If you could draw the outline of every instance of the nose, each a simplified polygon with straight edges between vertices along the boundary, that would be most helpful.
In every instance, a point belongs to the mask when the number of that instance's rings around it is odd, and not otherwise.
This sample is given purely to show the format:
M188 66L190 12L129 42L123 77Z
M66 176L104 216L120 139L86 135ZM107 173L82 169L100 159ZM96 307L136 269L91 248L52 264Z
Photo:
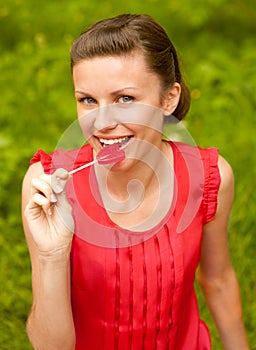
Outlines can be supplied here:
M110 105L99 108L96 112L95 110L94 129L97 131L107 129L112 129L116 127L117 123L117 121L115 117L115 114Z

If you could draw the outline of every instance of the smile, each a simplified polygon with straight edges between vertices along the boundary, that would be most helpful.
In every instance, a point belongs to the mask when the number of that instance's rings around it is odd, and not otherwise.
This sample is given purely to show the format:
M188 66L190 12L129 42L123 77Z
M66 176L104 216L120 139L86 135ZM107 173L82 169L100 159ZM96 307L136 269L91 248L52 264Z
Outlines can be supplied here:
M120 148L122 148L128 143L131 138L131 136L129 136L125 137L117 138L113 139L109 139L99 138L99 140L101 144L103 147L108 146L114 144L118 144Z

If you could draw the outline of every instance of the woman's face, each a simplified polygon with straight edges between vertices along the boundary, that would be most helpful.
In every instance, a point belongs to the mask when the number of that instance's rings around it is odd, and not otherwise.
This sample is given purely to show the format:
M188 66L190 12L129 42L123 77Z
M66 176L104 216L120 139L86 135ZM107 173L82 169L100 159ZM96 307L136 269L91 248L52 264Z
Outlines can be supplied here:
M143 54L138 52L124 56L98 57L84 60L76 64L73 68L73 77L78 115L80 123L87 139L96 153L104 146L117 142L121 143L127 149L131 148L135 140L145 141L161 148L162 130L162 126L164 115L169 115L174 111L178 103L180 91L180 86L176 82L173 86L163 97L161 94L161 81L157 74L150 72L146 64Z

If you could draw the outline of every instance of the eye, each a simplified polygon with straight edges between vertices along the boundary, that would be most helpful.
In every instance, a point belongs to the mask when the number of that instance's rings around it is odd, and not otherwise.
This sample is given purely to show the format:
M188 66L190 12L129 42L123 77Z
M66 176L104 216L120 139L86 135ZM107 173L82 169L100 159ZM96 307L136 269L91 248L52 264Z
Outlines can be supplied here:
M79 104L80 103L83 103L87 105L91 105L97 103L95 99L91 97L82 97L78 99Z
M130 103L134 101L134 97L126 95L125 95L118 97L118 102L121 103Z

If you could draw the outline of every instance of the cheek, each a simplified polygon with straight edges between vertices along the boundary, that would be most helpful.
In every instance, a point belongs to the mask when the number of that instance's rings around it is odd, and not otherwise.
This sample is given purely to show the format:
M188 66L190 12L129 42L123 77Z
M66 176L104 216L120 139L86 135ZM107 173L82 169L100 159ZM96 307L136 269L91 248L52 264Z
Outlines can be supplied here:
M81 118L86 115L90 113L94 109L90 109L86 108L84 104L82 103L84 102L77 101L76 106L76 107L78 118Z
M80 126L84 135L87 140L98 131L109 127L113 128L118 125L128 125L130 124L138 128L138 130L144 127L153 131L162 132L163 124L163 109L144 104L135 103L133 104L122 105L118 104L114 105L109 105L103 108L99 108L89 112L79 111L78 113Z
M127 108L127 110L121 111L123 112L119 114L121 122L124 123L130 123L134 125L138 125L141 129L141 127L145 127L153 129L155 131L162 132L163 122L163 113L162 109L148 105L144 104L136 104L131 107L132 108Z
M83 111L85 110L80 111L78 119L81 128L84 135L87 140L96 133L101 130L109 128L113 129L116 125L121 124L122 120L122 115L116 112L116 108L111 105L108 105L104 107L91 109L90 111Z
M86 140L87 140L93 135L94 131L94 127L95 119L91 113L81 113L80 116L78 112L78 121L81 129Z

